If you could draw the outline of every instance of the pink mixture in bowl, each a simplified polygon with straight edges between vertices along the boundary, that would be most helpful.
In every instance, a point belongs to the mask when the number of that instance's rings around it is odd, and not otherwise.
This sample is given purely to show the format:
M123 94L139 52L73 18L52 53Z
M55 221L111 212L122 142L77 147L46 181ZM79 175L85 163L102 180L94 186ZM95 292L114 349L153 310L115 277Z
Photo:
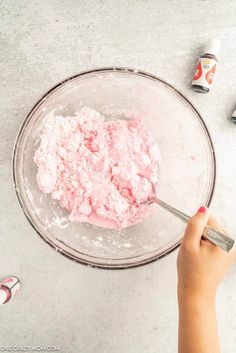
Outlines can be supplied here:
M131 203L144 201L151 193L151 182L156 184L158 179L158 172L160 161L160 155L158 147L154 139L143 123L142 119L136 118L129 120L117 120L107 121L99 112L86 107L72 116L65 117L49 115L46 120L41 137L40 144L34 155L34 161L38 167L37 176L37 184L44 194L50 194L53 199L58 201L61 206L69 211L69 220L77 222L85 222L102 227L111 228L124 228L133 224L140 222L152 213L152 206L140 206Z

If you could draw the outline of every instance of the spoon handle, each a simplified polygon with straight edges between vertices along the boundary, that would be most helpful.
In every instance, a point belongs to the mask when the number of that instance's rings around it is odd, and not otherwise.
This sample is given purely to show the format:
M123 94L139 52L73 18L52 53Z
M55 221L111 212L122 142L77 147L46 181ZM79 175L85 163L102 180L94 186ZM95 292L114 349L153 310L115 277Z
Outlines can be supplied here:
M222 232L219 231L212 227L207 225L204 230L203 235L203 237L224 250L224 251L229 252L234 245L235 241L235 240L231 238L227 235ZM158 204L163 208L181 220L186 223L189 221L190 217L184 213L173 207L156 197L151 201Z

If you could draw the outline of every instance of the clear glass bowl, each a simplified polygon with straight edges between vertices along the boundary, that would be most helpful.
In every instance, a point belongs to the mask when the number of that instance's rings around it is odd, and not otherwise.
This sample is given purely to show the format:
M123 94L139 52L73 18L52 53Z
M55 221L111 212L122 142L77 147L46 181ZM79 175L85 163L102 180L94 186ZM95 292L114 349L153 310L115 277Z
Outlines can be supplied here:
M125 68L105 68L82 73L68 79L55 86L41 98L28 115L23 123L16 140L13 159L13 172L15 188L18 199L24 213L28 220L39 235L60 253L76 261L90 265L105 268L126 268L141 265L160 258L173 250L179 245L185 225L172 215L156 206L152 216L141 223L127 228L121 231L100 228L87 224L81 224L70 222L67 218L68 212L61 207L47 195L42 194L36 183L36 167L33 161L33 156L39 142L39 138L46 116L50 112L59 113L65 116L72 115L82 107L87 106L96 109L108 119L129 118L137 114L142 115L147 126L154 136L161 151L162 160L158 190L159 197L174 206L191 215L199 205L204 204L209 205L214 189L216 168L213 145L209 133L201 116L193 106L183 95L170 85L162 80L148 73Z

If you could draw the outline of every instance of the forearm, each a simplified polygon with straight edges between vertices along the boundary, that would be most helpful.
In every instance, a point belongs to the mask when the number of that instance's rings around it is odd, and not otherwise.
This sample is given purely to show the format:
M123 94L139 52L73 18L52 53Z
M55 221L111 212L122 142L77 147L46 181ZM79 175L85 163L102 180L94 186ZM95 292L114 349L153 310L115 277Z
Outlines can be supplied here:
M210 299L203 299L191 296L183 296L179 295L179 353L220 353L220 349L217 330L216 313L215 306L215 302L214 298Z

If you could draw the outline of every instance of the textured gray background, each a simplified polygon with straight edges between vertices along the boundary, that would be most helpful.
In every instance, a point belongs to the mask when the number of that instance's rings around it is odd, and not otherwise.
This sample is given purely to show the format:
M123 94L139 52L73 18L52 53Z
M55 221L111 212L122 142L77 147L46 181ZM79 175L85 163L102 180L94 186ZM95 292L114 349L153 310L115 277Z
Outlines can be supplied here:
M235 202L236 198L236 128L227 119L236 103L236 0L205 1L193 0L178 1L132 0L37 1L1 0L0 5L0 170L1 177L0 192L1 205L0 216L0 278L12 274L18 276L22 282L22 290L12 302L0 308L0 347L6 345L60 345L60 352L105 353L155 353L159 352L174 353L177 349L177 327L176 272L175 266L177 251L162 260L140 268L122 271L106 271L93 269L74 263L55 252L37 236L25 219L17 203L11 181L11 156L14 138L21 123L29 110L38 98L54 84L67 77L86 69L103 66L118 65L139 68L158 75L176 86L197 106L207 122L216 147L218 170L216 190L211 208L223 221L232 233L236 234ZM201 51L207 39L217 35L222 41L219 69L212 92L206 97L190 91L189 87L195 64L196 57ZM236 349L236 264L220 288L218 295L219 328L223 353L233 353Z

